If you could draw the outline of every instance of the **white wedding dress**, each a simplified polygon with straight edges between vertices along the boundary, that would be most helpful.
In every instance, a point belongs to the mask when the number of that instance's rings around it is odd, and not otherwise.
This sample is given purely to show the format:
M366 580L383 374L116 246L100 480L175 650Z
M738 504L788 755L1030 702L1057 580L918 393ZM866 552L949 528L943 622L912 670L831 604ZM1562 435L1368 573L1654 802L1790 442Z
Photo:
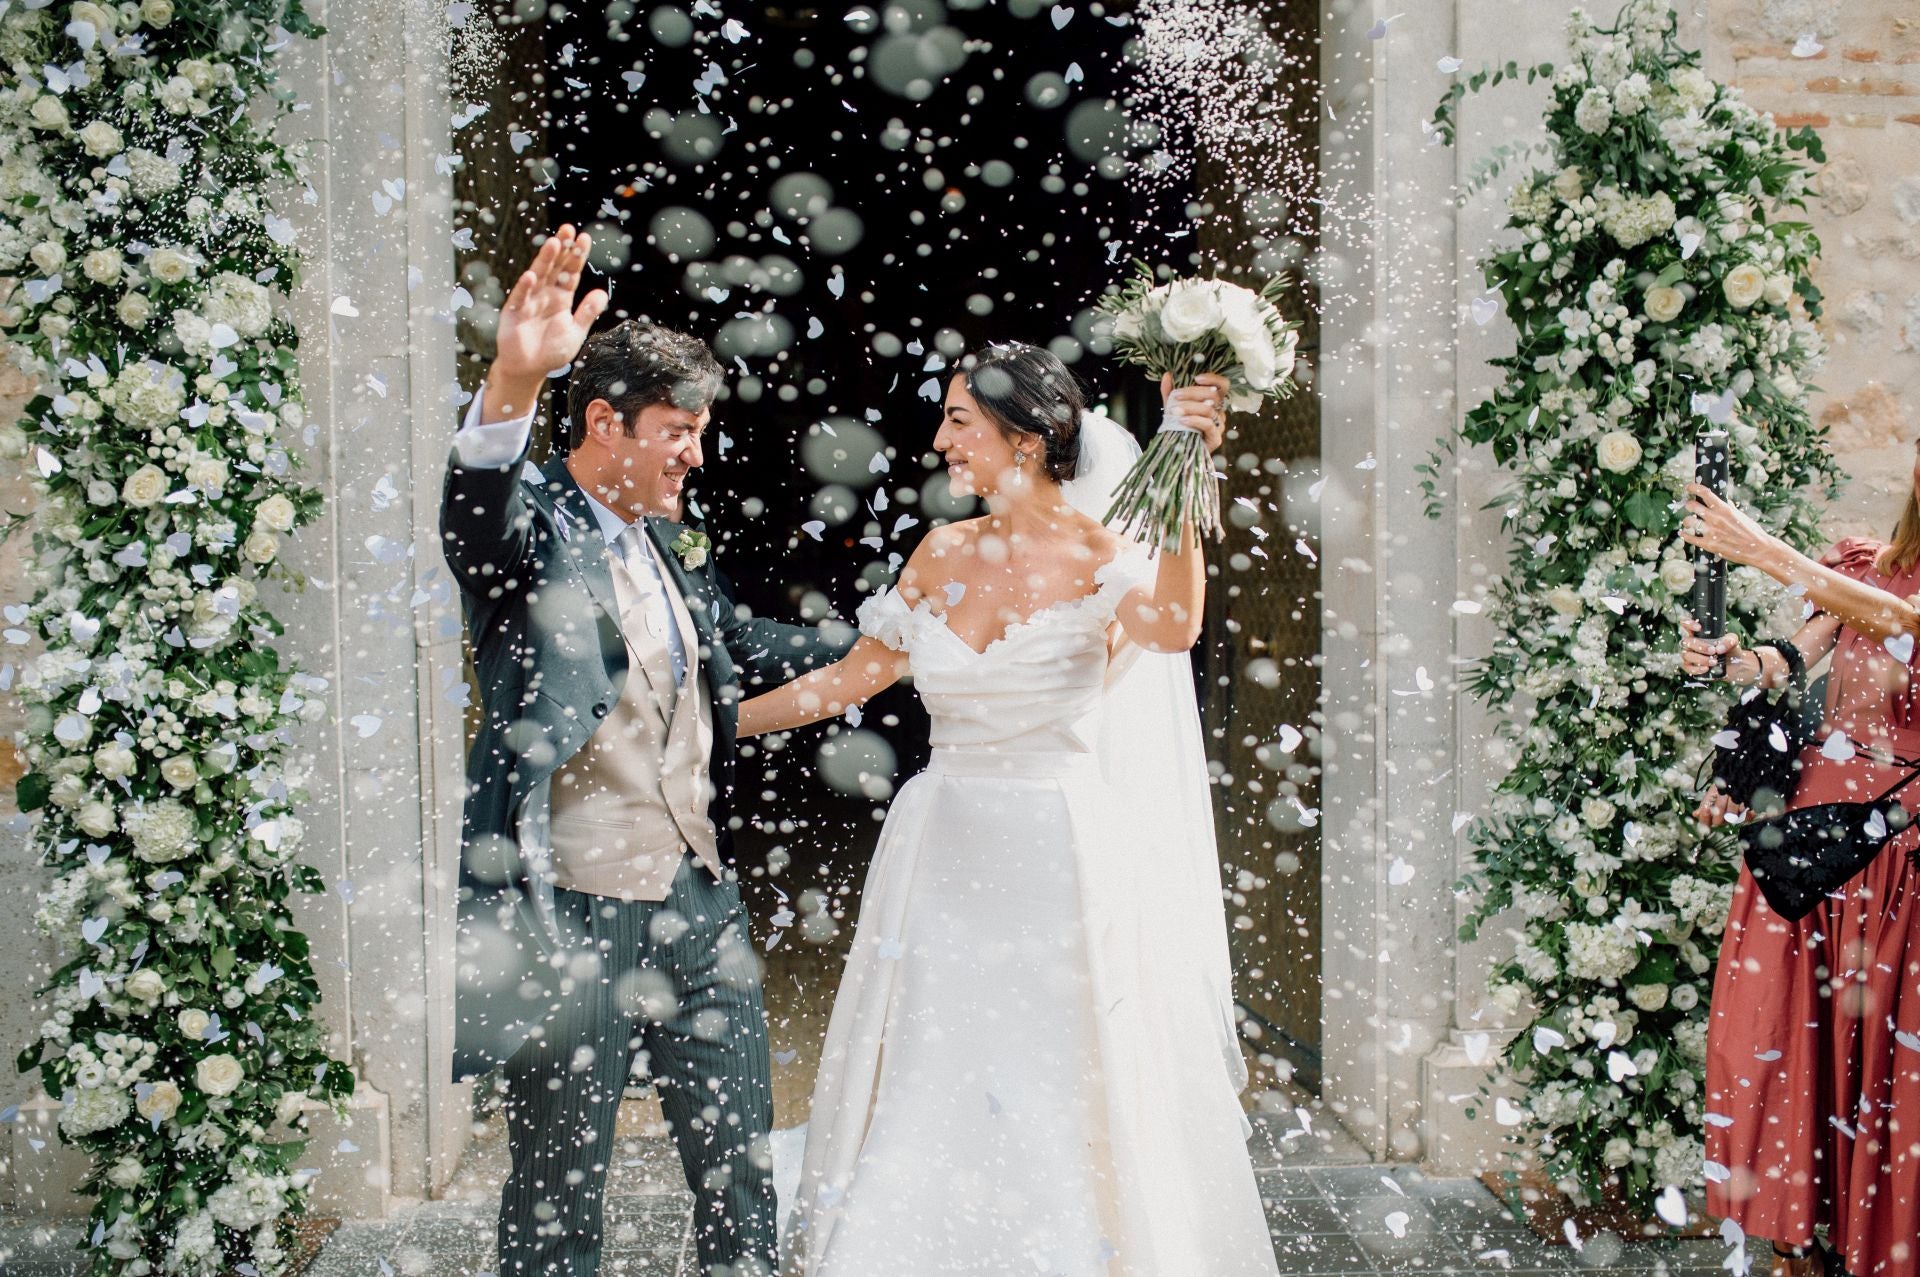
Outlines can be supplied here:
M824 1048L786 1247L787 1271L813 1277L1057 1274L1067 1277L1267 1277L1278 1272L1249 1158L1238 1091L1246 1079L1231 1018L1224 917L1200 736L1185 659L1150 656L1128 646L1110 663L1107 638L1120 598L1155 569L1137 549L1101 567L1093 594L1047 607L977 653L925 602L912 609L890 588L860 608L861 631L904 653L932 719L932 761L898 792L881 834Z

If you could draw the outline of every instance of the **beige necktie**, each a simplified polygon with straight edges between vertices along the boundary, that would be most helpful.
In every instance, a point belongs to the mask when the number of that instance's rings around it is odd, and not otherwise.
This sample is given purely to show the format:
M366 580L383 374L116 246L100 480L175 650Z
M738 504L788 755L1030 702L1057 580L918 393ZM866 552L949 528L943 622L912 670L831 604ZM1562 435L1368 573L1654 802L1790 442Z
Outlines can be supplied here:
M649 635L666 643L669 649L676 684L684 680L684 654L664 591L666 587L646 547L639 542L643 534L639 524L628 526L617 538L616 545L629 576L640 595L638 604Z

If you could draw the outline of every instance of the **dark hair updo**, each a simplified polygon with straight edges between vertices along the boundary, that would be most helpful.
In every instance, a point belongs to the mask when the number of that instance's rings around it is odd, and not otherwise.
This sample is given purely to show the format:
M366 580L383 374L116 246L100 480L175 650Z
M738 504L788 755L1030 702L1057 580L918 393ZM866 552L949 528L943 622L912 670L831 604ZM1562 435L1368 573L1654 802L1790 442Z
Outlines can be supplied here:
M1075 477L1078 459L1080 419L1086 408L1085 392L1063 362L1048 351L1024 343L1010 342L991 345L963 359L959 368L967 390L1001 430L1018 444L1017 435L1038 436L1043 444L1043 466L1046 474L1057 483Z

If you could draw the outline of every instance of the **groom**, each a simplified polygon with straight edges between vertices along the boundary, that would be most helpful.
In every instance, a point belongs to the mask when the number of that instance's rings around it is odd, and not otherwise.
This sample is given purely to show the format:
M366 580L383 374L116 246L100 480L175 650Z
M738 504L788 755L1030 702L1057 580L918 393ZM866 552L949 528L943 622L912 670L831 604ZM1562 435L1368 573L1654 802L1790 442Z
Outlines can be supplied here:
M741 618L710 565L706 535L681 520L687 476L703 462L702 439L724 372L701 341L634 320L587 339L608 298L597 289L573 305L590 240L562 226L516 283L501 312L496 359L454 445L441 508L444 554L460 584L483 713L468 759L460 899L455 1077L465 1079L504 1063L511 1163L498 1226L501 1277L592 1277L600 1262L606 1170L615 1153L615 1116L637 1052L656 1086L696 1202L696 1239L703 1273L770 1273L776 1265L776 1211L767 1141L772 1115L769 1055L757 960L729 860L736 707L743 685L776 685L846 650L812 629ZM567 455L536 467L526 460L538 390L549 371L570 364Z

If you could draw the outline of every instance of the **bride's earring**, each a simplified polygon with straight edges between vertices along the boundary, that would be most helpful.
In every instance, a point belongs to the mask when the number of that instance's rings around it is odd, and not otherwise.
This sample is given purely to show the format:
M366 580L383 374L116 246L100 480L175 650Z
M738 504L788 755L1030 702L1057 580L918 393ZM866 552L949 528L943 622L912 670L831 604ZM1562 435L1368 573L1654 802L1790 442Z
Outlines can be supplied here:
M1028 456L1025 450L1016 450L1015 454L1016 466L1024 466Z

